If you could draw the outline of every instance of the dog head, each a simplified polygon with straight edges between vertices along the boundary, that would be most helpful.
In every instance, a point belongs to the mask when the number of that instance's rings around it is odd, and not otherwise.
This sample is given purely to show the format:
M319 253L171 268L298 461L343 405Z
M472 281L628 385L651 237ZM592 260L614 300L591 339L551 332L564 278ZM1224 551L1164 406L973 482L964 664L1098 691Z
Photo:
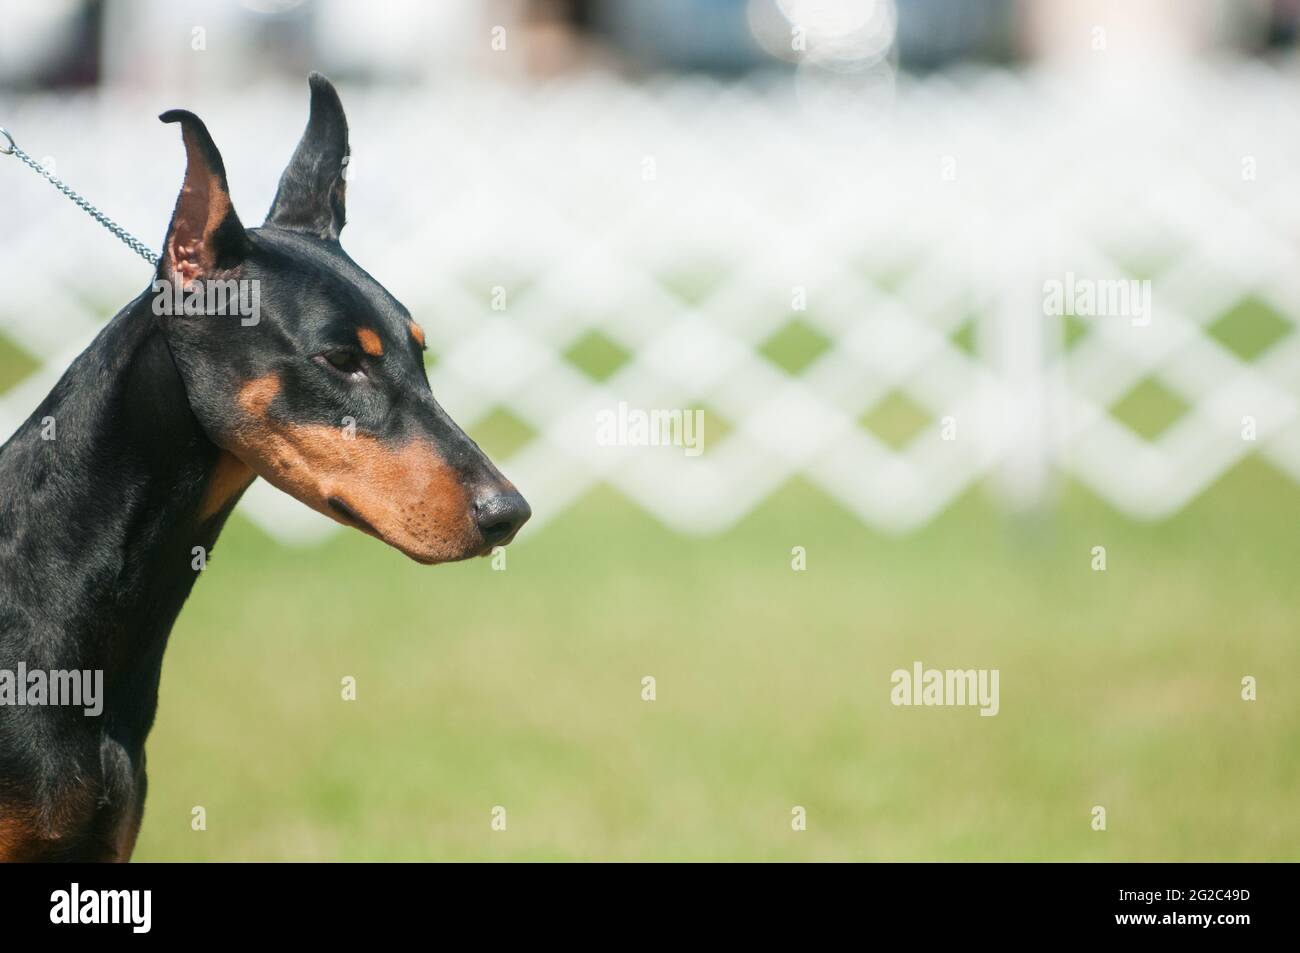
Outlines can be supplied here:
M345 168L349 153L347 124L337 92L323 76L312 74L310 118L262 227L245 229L231 202L222 158L204 124L190 112L175 109L159 117L181 125L188 165L155 278L154 306L195 415L210 438L243 467L331 518L369 533L424 564L480 555L511 540L532 512L522 496L433 398L423 362L424 332L405 307L346 254L338 240L345 218Z

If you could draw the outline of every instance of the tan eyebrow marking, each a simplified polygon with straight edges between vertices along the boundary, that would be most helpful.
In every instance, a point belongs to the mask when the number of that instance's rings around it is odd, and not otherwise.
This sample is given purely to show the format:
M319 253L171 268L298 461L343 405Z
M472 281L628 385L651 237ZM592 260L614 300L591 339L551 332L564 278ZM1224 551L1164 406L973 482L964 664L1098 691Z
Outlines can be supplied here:
M409 331L412 337L422 349L426 347L426 341L423 329L417 323L409 322Z
M357 337L361 345L362 349L365 353L375 357L382 356L384 352L381 340L376 332L372 329L363 327L357 330Z

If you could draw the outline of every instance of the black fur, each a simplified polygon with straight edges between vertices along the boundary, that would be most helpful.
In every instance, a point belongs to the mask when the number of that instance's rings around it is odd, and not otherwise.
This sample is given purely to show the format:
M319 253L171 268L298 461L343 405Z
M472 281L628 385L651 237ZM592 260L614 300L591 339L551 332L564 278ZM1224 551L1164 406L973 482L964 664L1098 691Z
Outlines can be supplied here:
M203 504L219 460L239 424L237 404L240 385L270 375L279 383L273 414L283 424L334 424L345 414L355 419L357 431L393 447L417 438L434 447L464 484L483 535L463 556L506 541L529 514L522 499L437 404L429 388L407 310L344 253L336 240L344 220L343 163L348 151L346 125L337 95L325 79L312 75L312 116L262 229L244 230L232 208L211 233L212 274L261 282L261 321L245 328L236 316L157 316L148 290L115 316L0 452L0 669L103 670L105 705L101 717L86 717L81 708L0 706L0 859L93 860L129 858L144 801L144 745L153 722L163 654L171 628L197 577L193 547L211 551L239 493L206 515ZM161 117L182 124L190 151L190 175L208 176L219 193L227 189L220 154L198 118L175 110ZM356 346L358 328L372 329L385 344L382 358L357 353L366 381L359 385L321 356ZM157 276L169 275L171 239L197 227L184 221L181 198ZM42 439L45 419L54 419L55 440ZM509 523L486 526L504 512Z

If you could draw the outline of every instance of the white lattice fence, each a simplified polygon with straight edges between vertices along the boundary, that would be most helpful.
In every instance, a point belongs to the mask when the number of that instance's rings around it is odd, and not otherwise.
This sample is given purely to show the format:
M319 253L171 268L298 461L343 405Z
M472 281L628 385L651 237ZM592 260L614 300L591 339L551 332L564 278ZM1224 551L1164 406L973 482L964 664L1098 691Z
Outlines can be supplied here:
M518 436L502 463L544 521L605 480L678 531L713 532L735 523L790 477L802 474L873 526L900 532L924 524L973 482L996 473L1010 503L1035 501L1049 473L1071 474L1136 518L1172 514L1247 453L1257 452L1300 481L1300 188L1300 131L1290 102L1295 76L1244 66L1188 75L1162 92L1096 94L1063 77L993 73L904 84L891 120L861 125L810 120L791 95L776 88L683 81L640 87L596 79L532 89L476 86L417 94L343 92L353 125L354 173L344 245L419 316L429 336L434 393L470 431L506 421ZM164 106L187 105L205 117L225 155L235 202L246 224L259 220L305 116L305 91L277 89L230 98L24 100L0 104L0 114L27 148L146 240L160 241L182 170L176 131L151 120ZM28 171L0 162L5 228L0 231L0 336L34 357L35 369L0 396L0 424L7 433L26 415L105 318L146 284L149 270ZM1070 272L1089 279L1152 278L1151 322L1045 316L1042 284ZM704 454L598 443L596 415L623 402L635 408L708 408ZM313 539L333 526L264 485L249 494L243 510L282 539ZM1115 408L1168 404L1174 422L1148 441ZM505 311L493 310L493 288L505 289ZM1254 420L1256 440L1243 439L1243 418Z

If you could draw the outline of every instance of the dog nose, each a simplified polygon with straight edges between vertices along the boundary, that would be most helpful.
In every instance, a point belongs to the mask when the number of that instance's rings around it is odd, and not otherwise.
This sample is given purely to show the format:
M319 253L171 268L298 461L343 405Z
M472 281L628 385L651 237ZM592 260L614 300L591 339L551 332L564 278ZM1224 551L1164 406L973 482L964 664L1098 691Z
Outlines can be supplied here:
M486 544L490 547L508 542L531 516L531 509L525 499L517 491L511 490L504 492L496 492L480 498L475 505L475 514L477 525Z

